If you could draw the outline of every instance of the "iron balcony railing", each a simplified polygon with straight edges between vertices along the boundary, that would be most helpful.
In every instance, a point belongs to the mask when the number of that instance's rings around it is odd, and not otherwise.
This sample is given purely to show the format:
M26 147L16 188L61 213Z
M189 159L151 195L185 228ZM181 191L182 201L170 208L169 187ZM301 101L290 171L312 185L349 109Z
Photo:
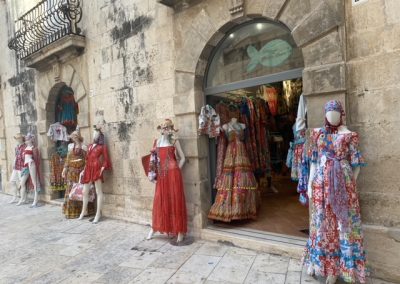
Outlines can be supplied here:
M42 0L34 7L18 19L15 24L15 36L9 41L8 46L11 49L16 50L18 58L22 59L38 51L48 45L68 35L80 35L81 31L77 25L80 21L82 17L82 9L80 0Z

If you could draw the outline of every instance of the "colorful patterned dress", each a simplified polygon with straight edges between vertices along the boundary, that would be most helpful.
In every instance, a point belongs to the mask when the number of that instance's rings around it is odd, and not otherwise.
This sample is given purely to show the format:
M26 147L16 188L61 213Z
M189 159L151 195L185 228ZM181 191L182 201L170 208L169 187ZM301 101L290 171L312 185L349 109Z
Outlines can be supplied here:
M67 188L65 194L64 202L63 206L62 211L66 218L70 219L79 217L82 210L82 201L69 200L69 194L73 183L79 183L79 176L85 165L86 152L82 149L74 147L68 154L64 166L67 170L66 178L67 184ZM88 215L93 215L96 211L95 202L88 202Z
M361 226L360 207L352 167L363 166L364 161L358 149L359 139L357 133L352 132L341 134L330 134L323 128L313 130L311 136L311 162L316 163L317 167L312 183L312 200L310 235L305 249L304 262L308 268L308 272L323 276L339 276L347 282L353 282L358 281L365 284L366 278L366 257L363 245L363 238Z
M244 143L242 142L244 129L237 130L229 126L227 131L228 143L225 156L222 173L218 178L216 186L217 192L215 203L212 206L207 218L228 222L233 220L248 219L256 219L257 215L257 183L250 164Z
M165 233L175 235L187 232L187 214L182 175L175 154L175 146L169 146L165 147L157 147L157 156L159 160L157 172L157 178L156 187L153 204L152 221L152 229L156 232Z

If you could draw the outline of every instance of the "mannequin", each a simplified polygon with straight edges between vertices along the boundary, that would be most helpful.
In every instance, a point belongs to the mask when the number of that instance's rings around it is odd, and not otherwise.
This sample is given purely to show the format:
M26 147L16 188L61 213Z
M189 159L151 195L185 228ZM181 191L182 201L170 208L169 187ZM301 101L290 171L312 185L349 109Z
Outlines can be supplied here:
M154 152L155 150L159 159L156 186L156 190L153 205L153 220L152 227L148 233L147 240L151 240L155 232L177 234L177 243L182 242L187 230L187 221L185 200L181 170L186 160L179 141L173 138L173 133L179 131L174 129L174 125L170 119L166 119L162 124L157 127L161 134L160 138L156 140ZM169 200L175 200L174 204L167 202ZM179 163L176 159L177 155L179 158Z
M104 181L103 174L104 170L108 170L111 169L111 163L108 154L107 148L105 144L104 138L104 134L102 133L101 128L95 127L93 137L93 143L89 145L88 150L86 161L85 169L81 172L82 178L82 183L84 184L83 191L83 202L82 211L78 220L82 220L87 213L88 202L89 198L89 189L91 184L94 183L96 189L97 199L97 209L95 217L92 223L97 224L101 217L101 211L103 204L103 197L102 184Z
M64 164L64 168L62 173L62 177L66 180L67 188L66 188L64 201L62 211L66 218L70 219L79 217L82 210L82 201L72 200L69 199L69 194L72 187L73 183L79 183L80 175L84 168L87 150L87 146L83 144L83 138L80 134L79 127L77 127L75 131L70 134L69 138L74 142L68 145L68 153ZM95 208L94 203L88 203L88 214L91 215L95 213Z
M24 139L24 136L19 133L13 138L17 141L18 144L15 148L15 158L13 164L13 169L12 174L10 180L11 185L13 189L13 197L9 204L17 202L18 196L18 190L20 185L21 177L21 171L24 167L24 151L26 147Z
M344 111L339 101L329 101L325 106L325 127L314 129L311 135L311 159L308 189L308 195L310 203L310 238L307 244L304 260L308 268L308 273L313 274L317 273L327 277L326 284L335 284L339 275L347 282L353 282L358 281L365 284L365 253L363 249L363 238L361 233L361 222L358 198L356 192L356 182L361 166L366 165L358 149L358 136L355 132L351 132L342 122ZM347 266L348 261L342 259L352 259L356 264ZM333 263L340 262L345 264L339 266Z
M24 167L21 172L21 185L20 183L21 191L21 196L20 200L17 204L17 206L21 205L21 204L25 203L26 199L27 192L26 188L26 184L29 177L29 181L34 192L34 198L31 208L37 207L38 197L38 193L40 190L40 177L39 172L40 158L38 153L38 149L34 145L34 135L28 133L25 137L25 141L26 147L24 151Z

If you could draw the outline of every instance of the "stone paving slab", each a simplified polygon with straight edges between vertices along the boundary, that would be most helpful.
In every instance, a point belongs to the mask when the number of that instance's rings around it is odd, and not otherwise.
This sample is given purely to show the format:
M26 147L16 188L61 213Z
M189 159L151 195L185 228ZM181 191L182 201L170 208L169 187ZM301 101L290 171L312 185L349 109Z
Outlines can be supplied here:
M150 227L104 218L99 224L91 224L87 218L83 220L68 220L63 217L60 206L45 204L37 208L29 208L29 204L18 207L7 203L11 197L0 193L0 284L15 283L39 284L70 283L123 284L127 283L210 284L254 283L271 284L317 284L324 283L324 279L315 279L307 275L297 259L199 240L187 246L172 246L167 236L157 235L151 241L145 240ZM389 284L391 283L370 278L368 284Z

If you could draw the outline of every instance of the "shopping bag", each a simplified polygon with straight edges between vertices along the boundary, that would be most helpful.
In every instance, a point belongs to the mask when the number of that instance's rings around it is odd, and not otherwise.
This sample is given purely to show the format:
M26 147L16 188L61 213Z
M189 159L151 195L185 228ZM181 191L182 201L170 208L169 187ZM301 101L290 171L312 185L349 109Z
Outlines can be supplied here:
M69 198L70 200L79 201L83 201L83 189L84 185L80 183L73 183L69 194ZM93 202L95 199L95 189L93 184L91 184L89 190L89 202Z

